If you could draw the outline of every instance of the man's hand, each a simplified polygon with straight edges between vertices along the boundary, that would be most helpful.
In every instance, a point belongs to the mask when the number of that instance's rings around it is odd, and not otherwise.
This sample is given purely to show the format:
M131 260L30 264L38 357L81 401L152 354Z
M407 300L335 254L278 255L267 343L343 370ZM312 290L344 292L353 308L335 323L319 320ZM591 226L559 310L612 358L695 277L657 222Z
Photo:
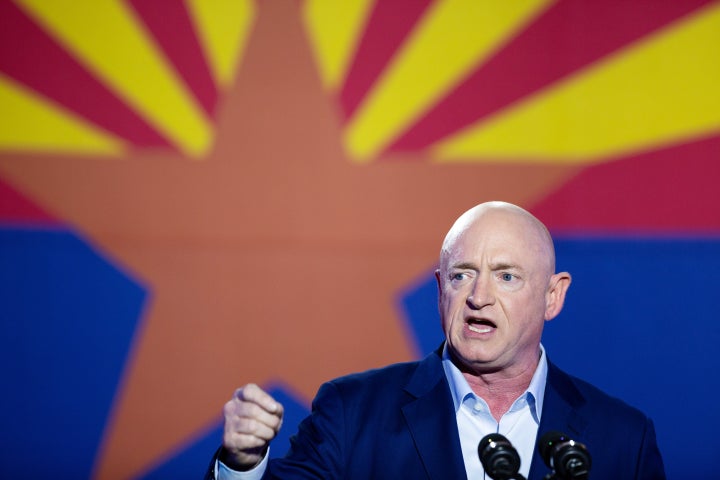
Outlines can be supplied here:
M249 384L236 390L231 400L224 405L224 424L223 447L220 460L233 470L243 471L248 470L260 463L266 453L269 442L276 436L281 427L283 414L283 407L257 385Z

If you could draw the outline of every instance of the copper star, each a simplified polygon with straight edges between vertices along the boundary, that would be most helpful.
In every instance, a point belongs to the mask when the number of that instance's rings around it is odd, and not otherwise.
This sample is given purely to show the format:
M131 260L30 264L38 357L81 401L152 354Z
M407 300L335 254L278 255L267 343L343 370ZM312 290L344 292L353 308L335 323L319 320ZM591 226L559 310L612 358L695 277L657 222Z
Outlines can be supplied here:
M521 204L531 203L575 171L565 166L458 165L441 167L427 162L384 161L360 167L347 159L342 149L339 116L321 86L299 18L297 2L264 2L236 84L219 109L215 150L203 161L190 161L176 153L139 150L122 159L35 155L0 155L0 174L11 184L76 228L121 268L148 288L150 298L130 356L96 467L97 479L126 478L145 470L151 462L219 418L222 405L237 386L250 381L261 383L280 378L310 399L321 382L338 375L411 358L411 350L394 306L394 294L434 266L442 237L456 215L475 203L496 197Z

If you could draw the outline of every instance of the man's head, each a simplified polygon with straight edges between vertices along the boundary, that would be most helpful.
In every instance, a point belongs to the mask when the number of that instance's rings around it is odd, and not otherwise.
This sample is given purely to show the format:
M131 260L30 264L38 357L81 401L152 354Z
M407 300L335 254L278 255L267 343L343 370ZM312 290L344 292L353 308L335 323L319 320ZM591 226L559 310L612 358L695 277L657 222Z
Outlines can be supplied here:
M539 345L544 322L553 319L561 310L571 279L567 272L554 273L555 265L554 247L549 233L543 224L528 212L517 206L502 202L487 202L472 208L459 217L446 236L440 255L440 267L436 273L439 291L439 305L443 328L451 355L468 371L478 373L505 372L511 375L536 367L539 356Z

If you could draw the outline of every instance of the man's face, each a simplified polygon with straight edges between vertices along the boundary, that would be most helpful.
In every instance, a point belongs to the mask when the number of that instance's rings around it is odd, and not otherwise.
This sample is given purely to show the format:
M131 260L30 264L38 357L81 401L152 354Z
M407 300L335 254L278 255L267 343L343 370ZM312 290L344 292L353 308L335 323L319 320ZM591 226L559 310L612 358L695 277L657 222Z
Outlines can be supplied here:
M501 370L510 373L536 367L539 355L539 344L544 322L558 313L549 304L553 303L549 287L553 280L548 240L531 220L515 212L491 210L482 214L471 223L459 229L446 245L446 250L437 273L440 297L440 310L443 327L451 354L470 372L487 373Z

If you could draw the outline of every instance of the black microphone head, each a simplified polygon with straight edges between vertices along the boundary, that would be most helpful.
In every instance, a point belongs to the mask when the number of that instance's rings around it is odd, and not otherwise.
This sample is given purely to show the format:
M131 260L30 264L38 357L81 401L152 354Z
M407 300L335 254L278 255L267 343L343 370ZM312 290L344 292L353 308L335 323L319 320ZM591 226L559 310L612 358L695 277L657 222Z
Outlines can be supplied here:
M552 461L552 452L554 447L569 440L568 436L558 431L548 431L539 438L538 447L541 457L547 466L552 469L553 468Z
M520 465L520 458L518 453L507 438L500 434L489 434L482 438L478 446L478 452L482 466L489 477L495 480L507 480L515 478L519 471Z
M571 439L566 435L557 431L547 431L540 439L538 443L538 449L543 460L548 467L556 472L558 478L562 480L587 480L588 478L591 465L591 457L585 445Z

